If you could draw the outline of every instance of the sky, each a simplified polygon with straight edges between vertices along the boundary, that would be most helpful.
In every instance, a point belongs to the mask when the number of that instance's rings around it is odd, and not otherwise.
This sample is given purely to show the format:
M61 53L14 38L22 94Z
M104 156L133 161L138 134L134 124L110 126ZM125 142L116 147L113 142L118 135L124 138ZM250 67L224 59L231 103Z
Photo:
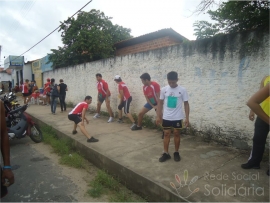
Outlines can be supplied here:
M56 28L65 20L86 4L90 0L0 0L0 43L2 50L0 61L0 67L3 67L4 57L11 55L19 56ZM112 17L113 24L117 24L131 29L131 35L135 37L166 28L171 28L188 39L195 40L193 24L196 20L205 20L210 21L209 14L202 14L198 15L193 13L201 0L93 0L90 4L83 9L83 11L89 11L93 8L104 12L106 16ZM35 47L28 52L24 54L25 62L38 59L46 56L46 54L51 53L50 49L56 49L62 45L60 32L56 31ZM214 10L218 7L213 5L210 10Z

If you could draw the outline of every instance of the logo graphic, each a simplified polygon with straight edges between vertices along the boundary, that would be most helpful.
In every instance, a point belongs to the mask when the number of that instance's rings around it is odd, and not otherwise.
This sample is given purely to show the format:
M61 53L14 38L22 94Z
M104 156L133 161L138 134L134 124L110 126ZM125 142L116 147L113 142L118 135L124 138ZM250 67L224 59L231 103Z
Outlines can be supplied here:
M170 96L175 96L174 92L170 92L169 95Z
M189 197L194 193L198 192L201 189L197 188L193 190L191 189L191 185L195 183L198 179L199 178L198 176L194 176L191 180L192 181L188 182L188 170L185 170L184 173L184 180L182 181L179 176L180 175L175 174L175 179L177 183L177 184L172 183L174 182L170 182L171 187L176 191L179 197L184 199ZM182 196L183 194L181 196L181 190L182 190L186 187L188 190L189 194L186 196Z
M176 127L180 127L180 123L175 124L178 126Z

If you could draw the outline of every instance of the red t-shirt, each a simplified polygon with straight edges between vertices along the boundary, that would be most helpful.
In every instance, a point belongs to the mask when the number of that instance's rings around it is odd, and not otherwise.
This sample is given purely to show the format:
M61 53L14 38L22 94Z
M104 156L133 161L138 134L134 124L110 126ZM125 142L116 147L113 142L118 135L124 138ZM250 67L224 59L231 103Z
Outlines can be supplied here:
M44 89L47 87L49 87L45 90L44 90L44 94L49 93L50 93L51 87L50 89L50 84L52 83L48 82L45 84L45 88Z
M22 86L22 93L28 93L28 84L26 83L25 82Z
M99 81L101 82L97 82L97 87L99 95L100 95L101 93L102 97L106 97L106 93L109 88L108 87L108 83L104 80ZM109 90L109 95L108 96L112 95L111 94Z
M143 86L143 91L145 96L147 96L152 104L157 104L157 97L156 93L160 93L160 85L157 83L153 81L152 80L150 86Z
M82 112L84 108L87 109L88 109L88 105L85 101L83 102L78 103L75 107L69 114L73 114L78 115L82 114Z
M128 100L130 96L130 93L125 83L124 82L120 82L118 85L118 89L120 94L120 90L123 90L124 97L124 101Z

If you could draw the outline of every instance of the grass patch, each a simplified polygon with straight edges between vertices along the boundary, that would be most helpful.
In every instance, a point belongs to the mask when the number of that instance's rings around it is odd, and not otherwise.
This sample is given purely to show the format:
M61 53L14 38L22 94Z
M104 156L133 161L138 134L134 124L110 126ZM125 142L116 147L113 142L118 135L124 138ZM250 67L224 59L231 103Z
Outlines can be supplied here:
M131 191L126 188L116 179L112 176L108 174L104 171L99 170L97 175L93 181L91 181L89 185L93 188L89 189L87 193L92 197L96 198L101 196L104 194L110 194L109 197L109 201L112 202L147 202L139 196L135 196Z
M79 153L75 152L74 148L73 147L73 143L71 139L59 139L56 134L56 133L52 128L51 126L44 125L40 127L43 133L44 141L45 143L51 145L54 153L55 153L61 156L59 163L65 165L70 166L76 168L85 168L86 166L86 162L85 160Z
M116 179L112 176L103 171L99 170L94 180L88 185L92 187L86 193L92 197L97 198L105 194L109 195L109 202L147 202L139 196L133 194L132 192L125 187ZM56 133L51 126L43 125L41 129L43 133L45 143L51 145L54 153L57 153L60 157L59 163L65 165L76 168L83 168L87 170L89 165L87 161L80 154L76 152L75 148L73 147L73 143L71 139L59 139Z
M60 159L60 164L66 165L71 167L78 168L85 168L85 162L86 162L84 158L79 154L75 152L74 153L68 154L63 155Z

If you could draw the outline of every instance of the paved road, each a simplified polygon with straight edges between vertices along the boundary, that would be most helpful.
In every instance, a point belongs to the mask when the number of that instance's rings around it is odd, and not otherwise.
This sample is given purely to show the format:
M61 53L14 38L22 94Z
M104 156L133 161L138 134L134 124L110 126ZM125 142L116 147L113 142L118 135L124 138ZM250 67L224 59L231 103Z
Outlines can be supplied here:
M52 201L57 202L66 202L77 201L72 194L77 190L77 186L67 177L61 175L61 169L59 165L55 164L47 157L32 147L30 146L34 144L28 137L20 140L11 140L11 161L15 178L15 184L9 188L9 194L0 201L5 202L26 202L30 201L39 202L48 202Z

